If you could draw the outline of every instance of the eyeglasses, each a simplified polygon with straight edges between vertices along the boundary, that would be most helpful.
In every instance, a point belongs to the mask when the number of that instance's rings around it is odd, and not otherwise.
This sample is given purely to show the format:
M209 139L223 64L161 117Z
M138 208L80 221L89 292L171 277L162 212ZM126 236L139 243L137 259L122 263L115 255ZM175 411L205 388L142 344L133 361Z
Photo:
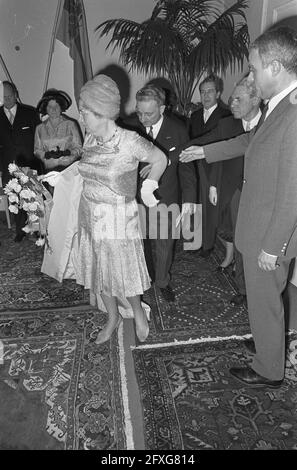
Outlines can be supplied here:
M87 116L91 114L97 118L103 118L103 116L101 114L97 113L94 111L90 109L84 107L79 109L79 119L83 119Z

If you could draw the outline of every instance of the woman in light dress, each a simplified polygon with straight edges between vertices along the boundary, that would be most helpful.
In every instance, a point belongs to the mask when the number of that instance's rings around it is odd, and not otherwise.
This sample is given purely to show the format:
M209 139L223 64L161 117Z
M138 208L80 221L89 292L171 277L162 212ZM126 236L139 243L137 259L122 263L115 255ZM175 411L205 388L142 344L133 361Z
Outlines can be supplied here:
M35 132L34 153L42 162L46 172L51 170L60 171L72 164L76 160L80 158L82 147L82 142L81 133L78 124L73 120L62 114L70 107L72 101L68 94L61 90L49 89L43 95L37 106L38 112L43 116L48 116L42 123L38 125Z
M46 250L43 264L42 271L61 281L67 277L74 277L78 283L96 294L99 306L103 301L109 320L97 336L96 343L100 344L108 340L120 321L118 304L128 301L133 311L137 336L140 341L145 341L149 333L149 325L139 297L151 286L145 261L139 225L137 204L135 200L139 161L151 163L151 170L141 189L142 199L146 205L151 206L158 204L152 192L158 187L158 181L167 166L167 159L163 152L135 132L122 129L116 125L115 121L118 116L120 107L120 95L116 83L105 75L98 75L83 86L80 95L79 109L86 129L86 136L81 160L59 174L50 173L43 178L55 187L54 204L48 228L50 249Z

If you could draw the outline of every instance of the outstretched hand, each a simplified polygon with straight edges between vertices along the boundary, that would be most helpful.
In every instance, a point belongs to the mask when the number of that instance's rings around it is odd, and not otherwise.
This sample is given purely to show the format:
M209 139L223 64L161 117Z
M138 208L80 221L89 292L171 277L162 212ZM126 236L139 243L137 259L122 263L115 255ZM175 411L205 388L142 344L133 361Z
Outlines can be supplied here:
M179 157L179 161L183 163L187 163L192 161L199 160L205 158L204 150L203 147L201 147L194 145L195 146L191 146L186 149L182 151Z

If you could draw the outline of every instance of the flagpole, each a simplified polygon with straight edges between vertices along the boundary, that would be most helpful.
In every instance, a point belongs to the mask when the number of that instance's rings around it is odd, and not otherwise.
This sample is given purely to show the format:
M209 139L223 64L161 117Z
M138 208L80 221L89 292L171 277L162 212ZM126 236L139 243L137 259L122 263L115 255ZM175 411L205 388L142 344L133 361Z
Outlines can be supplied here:
M12 83L13 83L13 81L10 75L8 70L1 53L0 54L0 61L3 69L8 80L9 81Z
M62 10L62 4L64 0L59 0L58 2L54 24L52 32L51 40L47 65L44 84L43 90L43 94L46 90L48 85L50 69L54 50L54 46L56 35L57 29L61 14Z

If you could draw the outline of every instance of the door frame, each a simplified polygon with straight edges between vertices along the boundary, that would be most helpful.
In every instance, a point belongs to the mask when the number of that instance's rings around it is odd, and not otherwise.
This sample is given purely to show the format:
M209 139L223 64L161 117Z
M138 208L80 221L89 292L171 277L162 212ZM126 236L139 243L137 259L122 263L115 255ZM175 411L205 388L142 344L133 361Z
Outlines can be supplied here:
M262 14L261 29L261 35L267 27L268 11L268 7L270 2L268 1L270 0L263 0ZM274 24L276 20L275 16L272 20L272 24ZM281 6L280 4L280 10L283 6L284 9L287 5L286 5ZM288 1L288 5L290 2L291 1ZM292 1L294 0L290 0Z

